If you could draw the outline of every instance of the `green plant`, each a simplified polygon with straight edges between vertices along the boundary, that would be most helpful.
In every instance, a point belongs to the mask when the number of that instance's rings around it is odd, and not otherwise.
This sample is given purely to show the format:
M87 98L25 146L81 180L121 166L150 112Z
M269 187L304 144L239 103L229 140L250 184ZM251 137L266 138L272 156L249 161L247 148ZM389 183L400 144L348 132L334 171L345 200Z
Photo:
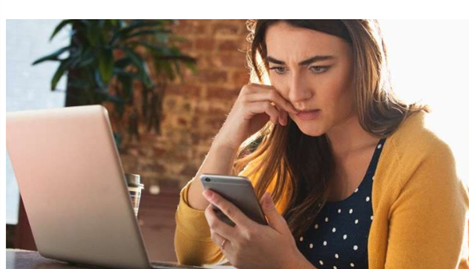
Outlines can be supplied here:
M167 83L177 78L184 80L181 64L195 72L196 59L182 53L176 44L184 40L180 37L174 35L169 27L178 21L170 20L63 20L54 30L50 38L51 40L67 25L72 25L71 44L35 61L33 65L48 61L56 61L61 62L51 80L51 91L56 90L57 83L64 74L68 74L66 106L97 104L105 102L112 102L121 120L126 112L130 111L128 127L130 135L135 135L139 138L138 130L139 116L138 110L134 104L134 83L140 83L142 91L142 104L141 111L148 131L154 128L159 135L163 100Z

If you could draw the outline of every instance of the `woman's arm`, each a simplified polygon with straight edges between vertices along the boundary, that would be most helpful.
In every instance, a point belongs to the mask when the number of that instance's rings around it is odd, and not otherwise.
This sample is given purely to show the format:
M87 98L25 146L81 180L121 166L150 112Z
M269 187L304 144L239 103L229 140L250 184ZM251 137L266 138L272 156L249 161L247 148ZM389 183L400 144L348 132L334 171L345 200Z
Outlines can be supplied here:
M211 264L219 262L223 259L223 255L217 245L215 245L211 239L210 232L204 213L208 205L207 200L202 196L203 188L199 178L202 173L223 174L231 174L236 151L229 147L213 143L211 148L195 177L185 186L181 192L179 205L176 215L176 221L175 244L176 255L179 263L184 264L198 265L205 264Z
M219 250L210 240L210 230L204 216L204 211L209 204L202 195L203 189L199 177L202 173L225 174L232 174L233 163L237 152L242 142L262 128L269 120L276 124L287 125L288 112L293 113L298 113L293 106L286 100L271 86L256 84L248 84L243 87L225 122L217 135L205 160L193 180L183 189L178 210L176 214L176 227L175 244L177 257L180 263L191 264L211 263L221 257Z
M390 211L389 236L385 267L386 269L417 268L435 268L442 269L469 268L466 257L459 257L463 252L463 248L467 246L467 221L466 214L469 207L469 202L466 189L456 175L454 159L450 150L445 145L437 145L418 166L405 186L396 201L392 206Z
M231 175L234 161L238 148L236 148L214 142L211 147L203 163L199 169L196 175L191 182L188 191L188 199L187 201L189 206L195 209L201 210L205 210L209 204L206 199L202 195L203 187L199 179L200 175L205 173L214 174Z

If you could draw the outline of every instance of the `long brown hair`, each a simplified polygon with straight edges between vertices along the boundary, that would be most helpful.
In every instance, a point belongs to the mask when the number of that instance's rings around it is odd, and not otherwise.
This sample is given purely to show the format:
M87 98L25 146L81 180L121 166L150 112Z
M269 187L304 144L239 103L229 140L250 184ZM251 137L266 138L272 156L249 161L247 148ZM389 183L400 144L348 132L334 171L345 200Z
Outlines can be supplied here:
M269 122L258 132L243 143L234 164L234 172L239 174L248 164L253 166L248 177L258 172L259 176L255 188L257 194L260 198L273 182L274 186L272 192L273 198L276 203L282 199L287 199L286 209L282 213L295 237L303 233L314 221L318 213L324 205L330 191L330 178L335 168L329 140L325 134L315 137L304 135L293 120L289 119L286 126L275 125ZM377 137L384 138L390 136L407 117L421 110L429 112L429 108L425 105L415 104L406 104L393 93L387 66L387 53L378 22L371 20L284 20L288 25L319 31L342 38L351 45L353 53L353 80L354 100L360 124L364 130ZM248 20L247 27L250 32L248 36L251 46L247 52L247 60L251 70L251 78L256 78L260 83L265 83L263 78L268 72L268 63L265 59L267 55L265 36L267 28L281 20Z

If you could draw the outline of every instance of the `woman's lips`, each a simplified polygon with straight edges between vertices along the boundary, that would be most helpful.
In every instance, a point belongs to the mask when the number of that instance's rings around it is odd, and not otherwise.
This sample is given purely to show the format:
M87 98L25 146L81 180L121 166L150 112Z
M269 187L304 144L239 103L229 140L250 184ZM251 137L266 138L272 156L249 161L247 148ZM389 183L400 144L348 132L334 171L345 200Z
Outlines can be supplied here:
M300 119L303 120L313 120L319 117L321 111L318 109L314 110L312 110L299 112L296 116Z

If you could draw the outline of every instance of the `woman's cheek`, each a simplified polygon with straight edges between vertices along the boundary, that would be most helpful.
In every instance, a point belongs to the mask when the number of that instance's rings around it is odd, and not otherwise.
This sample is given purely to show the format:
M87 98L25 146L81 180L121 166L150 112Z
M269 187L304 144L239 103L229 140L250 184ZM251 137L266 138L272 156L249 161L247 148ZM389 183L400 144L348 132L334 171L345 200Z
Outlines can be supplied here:
M288 87L285 86L287 85L283 85L283 83L278 79L272 78L272 75L271 78L271 84L280 94L284 99L288 100Z

